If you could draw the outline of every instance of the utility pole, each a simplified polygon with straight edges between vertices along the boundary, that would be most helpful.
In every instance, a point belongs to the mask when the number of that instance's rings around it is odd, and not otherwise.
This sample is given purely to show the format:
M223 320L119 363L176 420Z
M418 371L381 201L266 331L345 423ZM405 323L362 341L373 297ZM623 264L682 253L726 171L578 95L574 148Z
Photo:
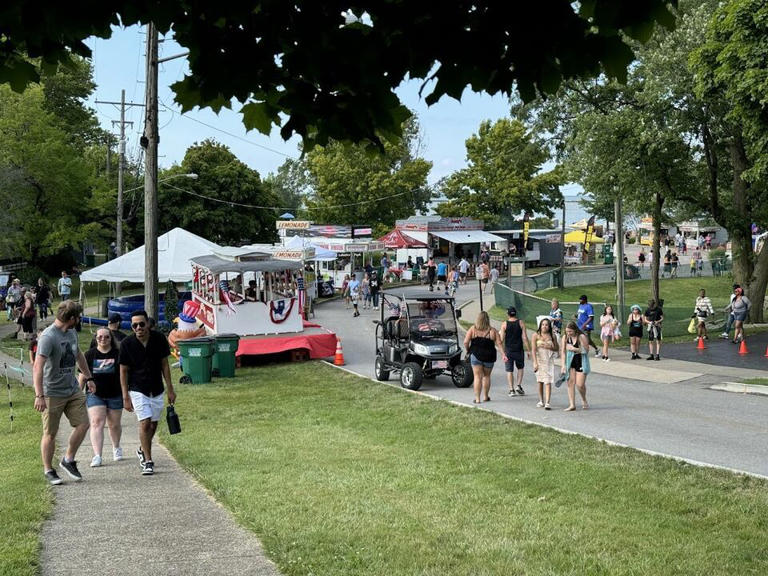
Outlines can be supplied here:
M145 109L145 127L142 143L146 143L145 166L145 205L144 209L145 237L145 309L152 318L159 321L158 310L158 253L157 249L158 211L157 187L158 129L158 29L150 22L147 26L147 57L146 61L147 97Z
M120 107L120 121L112 121L112 125L118 125L120 130L118 176L117 203L116 234L116 257L122 256L123 236L123 201L125 158L125 150L126 146L125 135L125 125L133 126L133 121L125 121L125 114L126 106L131 107L135 106L143 108L144 104L138 103L125 103L125 88L121 92L121 98L120 102L95 100L97 104L111 104ZM115 283L115 294L119 296L120 290L120 283Z
M621 198L617 198L615 202L615 225L616 267L617 289L617 311L615 311L616 318L621 326L623 323L625 308L624 273L625 269L624 262L624 251L623 244L624 236L622 218L622 205Z
M563 196L562 212L561 233L561 241L560 268L560 285L559 287L562 291L565 287L564 282L565 250L565 246L566 208L566 203L565 196Z

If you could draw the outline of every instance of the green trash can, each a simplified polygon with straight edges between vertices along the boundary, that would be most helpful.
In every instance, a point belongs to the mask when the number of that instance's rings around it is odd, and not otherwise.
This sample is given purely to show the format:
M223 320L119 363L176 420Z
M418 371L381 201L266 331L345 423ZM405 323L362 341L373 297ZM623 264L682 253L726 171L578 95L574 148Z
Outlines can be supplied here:
M215 337L215 352L213 358L212 365L213 375L224 378L231 378L235 376L236 360L236 354L239 344L239 336L236 334L222 334Z
M181 356L181 364L184 374L179 383L207 383L211 381L212 371L212 360L215 350L215 340L211 337L202 337L185 340L180 340L176 342Z

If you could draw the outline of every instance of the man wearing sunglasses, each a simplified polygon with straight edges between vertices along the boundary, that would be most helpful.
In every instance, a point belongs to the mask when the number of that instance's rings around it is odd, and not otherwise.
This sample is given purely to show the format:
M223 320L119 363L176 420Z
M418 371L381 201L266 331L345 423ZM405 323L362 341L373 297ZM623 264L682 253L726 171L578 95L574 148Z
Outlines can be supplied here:
M139 422L139 438L141 446L137 452L143 475L152 475L154 471L151 446L164 406L164 394L163 379L166 384L169 404L173 404L176 397L172 383L168 358L170 350L167 340L161 333L150 329L149 319L146 312L142 310L133 313L131 319L132 334L123 340L120 347L120 378L123 395L124 408L130 412L135 412Z

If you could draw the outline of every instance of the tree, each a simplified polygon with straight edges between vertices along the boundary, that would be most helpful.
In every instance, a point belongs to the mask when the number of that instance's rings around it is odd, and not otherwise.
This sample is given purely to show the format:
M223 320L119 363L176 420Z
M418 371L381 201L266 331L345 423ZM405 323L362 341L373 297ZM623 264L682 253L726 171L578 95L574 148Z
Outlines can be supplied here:
M278 200L281 209L296 215L303 210L304 198L311 193L311 177L307 169L306 162L301 159L288 158L279 168L276 174L269 174L264 180L264 184Z
M750 226L753 222L764 228L768 226L768 206L765 201L768 178L768 116L766 106L768 83L765 72L768 52L765 42L768 10L764 3L747 0L735 0L718 6L706 31L706 42L692 54L692 68L695 73L695 89L697 97L704 101L717 119L712 129L702 131L709 174L709 206L715 220L727 228L732 238L733 269L734 279L743 285L753 304L751 318L753 322L762 322L768 275L768 249L754 254ZM719 190L720 184L729 174L722 174L721 164L730 161L731 198L723 198Z
M364 146L334 142L325 147L317 147L306 154L306 164L310 179L312 191L305 201L309 216L313 221L326 223L378 225L377 232L386 233L397 219L410 216L417 212L425 211L432 195L427 179L432 163L418 157L420 140L418 123L414 117L406 122L402 138L395 143L385 142L383 154L375 154Z
M33 5L24 0L7 0L0 5L0 81L20 91L40 74L29 56L46 69L71 60L73 54L88 57L91 53L84 40L93 35L108 39L113 25L153 21L163 33L173 28L175 39L189 50L190 75L174 85L177 100L185 111L199 105L217 110L240 101L245 126L267 133L276 125L285 139L299 133L308 149L335 141L368 139L381 147L381 136L388 140L399 134L408 112L393 90L407 77L425 79L426 101L430 105L444 95L459 98L468 85L475 91L510 94L514 85L527 101L539 92L554 93L563 79L593 76L603 70L608 76L622 79L633 57L627 39L648 40L657 22L671 28L674 19L669 7L677 4L676 0L637 0L633 2L553 0L517 3L464 1L447 4L435 1L409 2L405 0L346 2L336 0L280 2L139 2L128 0L95 3L83 0L66 3L43 0Z
M206 140L189 148L181 164L170 169L158 177L166 181L159 186L158 204L160 211L159 225L161 230L168 230L174 227L182 227L219 244L234 245L249 243L271 242L276 240L275 222L280 202L262 185L259 174L236 158L226 146L211 140ZM191 173L199 175L196 180L178 179L167 181L170 176Z
M43 86L35 85L22 94L14 93L6 86L0 86L0 197L4 209L0 215L0 225L4 231L0 244L0 251L5 255L22 258L37 264L41 259L78 246L82 242L99 234L101 226L87 217L91 193L91 170L84 156L84 149L75 145L61 118L53 115Z
M521 213L537 213L552 217L555 209L561 206L563 199L558 187L564 182L561 170L557 169L542 173L543 165L551 159L547 147L528 130L519 120L501 119L494 123L487 121L481 123L478 132L466 141L468 167L457 171L442 180L439 187L442 194L448 201L438 205L437 212L443 216L468 216L483 220L487 226L495 227L506 221L512 221Z

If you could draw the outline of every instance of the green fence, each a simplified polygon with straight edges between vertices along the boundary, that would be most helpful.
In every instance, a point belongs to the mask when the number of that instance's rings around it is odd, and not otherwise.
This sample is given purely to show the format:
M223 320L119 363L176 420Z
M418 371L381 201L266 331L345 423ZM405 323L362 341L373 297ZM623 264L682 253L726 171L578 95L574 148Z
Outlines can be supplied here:
M510 305L517 309L518 317L523 319L530 328L536 327L536 316L548 315L551 308L551 300L511 289L501 282L496 284L495 291L496 305L505 311ZM663 307L664 314L663 331L664 336L679 336L688 334L687 329L693 313L693 304L689 307ZM721 330L727 318L723 312L717 312L714 316L707 319L707 326L711 333L710 337ZM562 302L558 302L563 313L564 324L575 317L579 306L578 302ZM606 302L591 302L594 309L596 328L599 332L599 317L603 313ZM629 314L629 307L634 303L628 303L621 317L626 320ZM622 335L627 336L627 327L622 326ZM646 302L638 302L644 311ZM616 305L611 303L615 310Z

